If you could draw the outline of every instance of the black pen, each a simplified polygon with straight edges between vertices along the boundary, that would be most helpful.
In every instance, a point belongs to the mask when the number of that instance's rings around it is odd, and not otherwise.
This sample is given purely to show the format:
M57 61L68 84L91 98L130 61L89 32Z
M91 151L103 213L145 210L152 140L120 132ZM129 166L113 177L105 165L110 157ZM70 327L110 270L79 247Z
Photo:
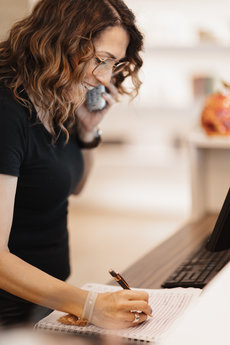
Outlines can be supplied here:
M130 289L129 285L125 280L119 273L114 271L115 270L110 269L109 272L111 275L116 281L123 289L127 289L131 290ZM150 314L147 314L151 317L153 316L151 312Z

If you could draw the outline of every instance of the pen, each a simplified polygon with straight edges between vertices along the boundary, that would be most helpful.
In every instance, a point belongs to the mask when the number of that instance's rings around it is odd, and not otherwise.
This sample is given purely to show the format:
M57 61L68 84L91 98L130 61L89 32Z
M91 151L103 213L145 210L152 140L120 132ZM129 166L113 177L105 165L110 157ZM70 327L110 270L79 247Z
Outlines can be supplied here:
M130 288L128 284L125 280L119 273L114 271L115 270L110 269L109 272L110 274L123 289L129 289L130 291ZM151 314L147 314L151 317L154 315Z
M109 269L109 272L111 275L116 281L123 289L130 289L129 285L128 284L120 274L111 269L110 271Z

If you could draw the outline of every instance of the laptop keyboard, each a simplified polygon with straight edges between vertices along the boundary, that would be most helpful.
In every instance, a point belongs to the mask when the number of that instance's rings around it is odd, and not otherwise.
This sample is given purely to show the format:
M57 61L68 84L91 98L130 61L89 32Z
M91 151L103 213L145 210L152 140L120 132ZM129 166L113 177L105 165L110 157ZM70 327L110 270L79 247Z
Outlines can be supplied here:
M226 263L230 261L230 249L222 251L216 252L211 252L206 249L204 243L200 249L191 254L188 259L179 266L166 280L161 286L165 288L180 287L190 287L203 288L223 267Z

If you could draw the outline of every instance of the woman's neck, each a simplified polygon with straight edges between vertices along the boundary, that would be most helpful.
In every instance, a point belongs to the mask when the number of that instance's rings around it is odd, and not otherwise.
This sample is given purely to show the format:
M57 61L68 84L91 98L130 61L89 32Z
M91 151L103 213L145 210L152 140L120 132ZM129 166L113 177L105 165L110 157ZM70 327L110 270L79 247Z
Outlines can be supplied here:
M29 91L26 91L36 111L37 115L38 118L49 133L51 133L51 129L48 120L49 115L47 111L46 113L43 108L38 105L37 104L34 100L33 96L32 95Z

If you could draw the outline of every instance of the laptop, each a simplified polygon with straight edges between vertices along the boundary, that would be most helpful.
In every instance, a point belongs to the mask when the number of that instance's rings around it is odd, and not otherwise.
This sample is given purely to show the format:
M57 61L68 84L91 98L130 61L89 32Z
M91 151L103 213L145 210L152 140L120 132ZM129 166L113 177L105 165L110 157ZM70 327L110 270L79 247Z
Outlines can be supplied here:
M219 214L216 223L212 232L199 247L181 264L177 268L162 284L162 288L185 287L190 287L203 288L230 260L230 189L229 189Z

